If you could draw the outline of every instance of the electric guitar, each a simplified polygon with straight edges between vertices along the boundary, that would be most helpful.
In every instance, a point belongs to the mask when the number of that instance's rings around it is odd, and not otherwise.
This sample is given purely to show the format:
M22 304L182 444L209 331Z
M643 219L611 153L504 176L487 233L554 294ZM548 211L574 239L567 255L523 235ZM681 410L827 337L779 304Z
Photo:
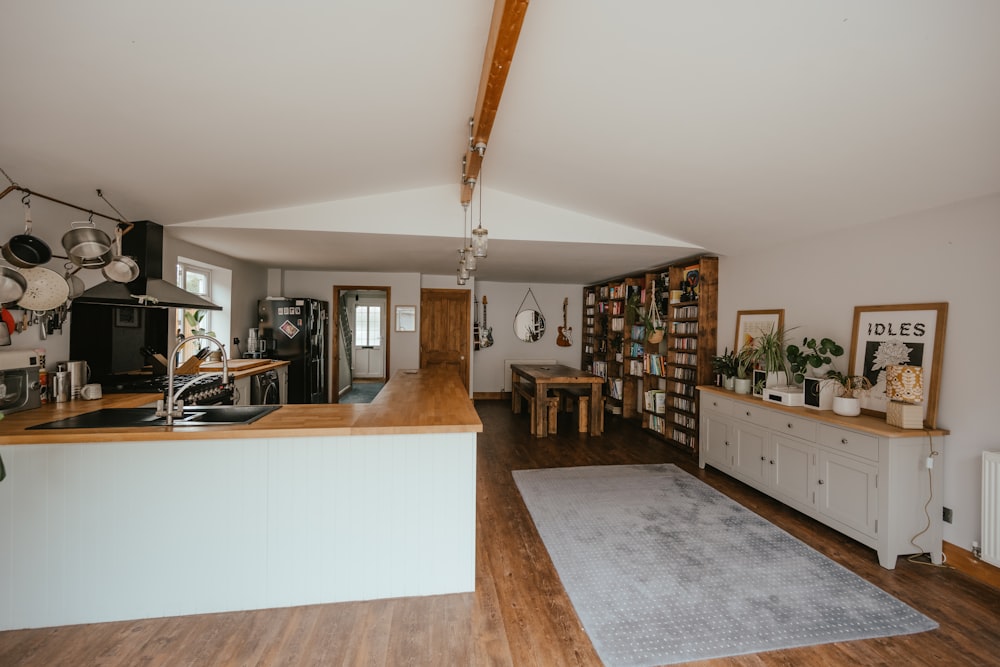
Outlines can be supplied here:
M558 328L557 346L568 347L572 345L571 335L572 333L572 327L567 327L567 311L568 297L564 298L563 309L563 325Z
M479 350L481 347L481 337L479 319L479 304L478 299L474 298L474 321L473 338L474 350Z
M480 344L481 348L487 348L493 345L494 341L492 335L492 328L487 325L487 296L484 294L482 305L483 303L483 326L482 324L483 339Z

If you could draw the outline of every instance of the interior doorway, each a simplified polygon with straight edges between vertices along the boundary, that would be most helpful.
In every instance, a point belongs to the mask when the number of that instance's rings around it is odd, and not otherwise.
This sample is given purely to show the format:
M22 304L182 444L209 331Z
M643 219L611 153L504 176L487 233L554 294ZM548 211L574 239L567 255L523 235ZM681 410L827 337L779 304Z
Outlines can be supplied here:
M466 290L425 288L421 290L420 313L420 368L442 366L454 369L461 377L467 390L470 386L470 373L471 331L470 318L471 304L470 291Z
M333 287L333 312L330 319L332 368L331 373L331 402L339 403L341 396L350 391L356 382L384 382L387 378L390 366L390 343L388 314L391 306L391 289L387 286L346 285Z

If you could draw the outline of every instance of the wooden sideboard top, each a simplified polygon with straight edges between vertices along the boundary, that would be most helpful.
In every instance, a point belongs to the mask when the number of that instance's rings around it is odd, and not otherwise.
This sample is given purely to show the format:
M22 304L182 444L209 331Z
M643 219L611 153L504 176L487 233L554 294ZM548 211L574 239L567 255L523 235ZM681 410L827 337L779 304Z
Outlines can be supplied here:
M840 416L829 410L819 410L802 407L791 407L769 402L765 403L760 397L744 394L738 394L733 391L713 386L702 385L697 387L700 391L740 402L781 411L800 417L814 420L832 425L869 433L882 437L898 438L915 436L922 433L931 436L945 436L950 434L950 430L937 428L933 429L904 429L888 425L884 418L865 414L854 417Z

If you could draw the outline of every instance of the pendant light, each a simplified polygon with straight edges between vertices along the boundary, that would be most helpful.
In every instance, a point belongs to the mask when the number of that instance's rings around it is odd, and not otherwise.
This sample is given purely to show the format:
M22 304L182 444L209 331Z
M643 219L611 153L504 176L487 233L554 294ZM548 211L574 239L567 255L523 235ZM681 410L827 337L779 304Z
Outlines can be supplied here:
M482 203L483 193L482 189L483 171L482 164L480 164L479 181L479 224L477 228L472 231L471 245L473 249L473 256L477 258L487 258L488 234L488 230L482 227ZM486 147L485 143L478 143L475 148L481 157L484 155Z
M464 257L467 269L471 272L477 270L477 259L474 253L474 249L472 245L471 234L467 244L464 249ZM471 231L471 219L468 214L468 204L463 204L463 243L465 243L466 236L465 235L467 226ZM468 220L468 225L465 224Z

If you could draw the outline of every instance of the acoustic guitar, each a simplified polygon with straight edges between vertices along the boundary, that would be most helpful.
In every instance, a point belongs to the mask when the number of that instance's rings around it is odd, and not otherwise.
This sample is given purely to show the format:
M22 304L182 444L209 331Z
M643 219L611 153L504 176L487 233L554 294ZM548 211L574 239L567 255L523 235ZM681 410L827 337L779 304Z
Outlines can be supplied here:
M487 325L487 306L488 300L485 294L482 302L483 306L483 316L482 333L483 337L479 347L483 348L487 348L493 345L494 341L492 335L492 328Z
M567 327L567 313L568 297L564 298L563 309L563 325L558 327L557 345L563 347L568 347L572 345L571 335L572 333L572 327Z

